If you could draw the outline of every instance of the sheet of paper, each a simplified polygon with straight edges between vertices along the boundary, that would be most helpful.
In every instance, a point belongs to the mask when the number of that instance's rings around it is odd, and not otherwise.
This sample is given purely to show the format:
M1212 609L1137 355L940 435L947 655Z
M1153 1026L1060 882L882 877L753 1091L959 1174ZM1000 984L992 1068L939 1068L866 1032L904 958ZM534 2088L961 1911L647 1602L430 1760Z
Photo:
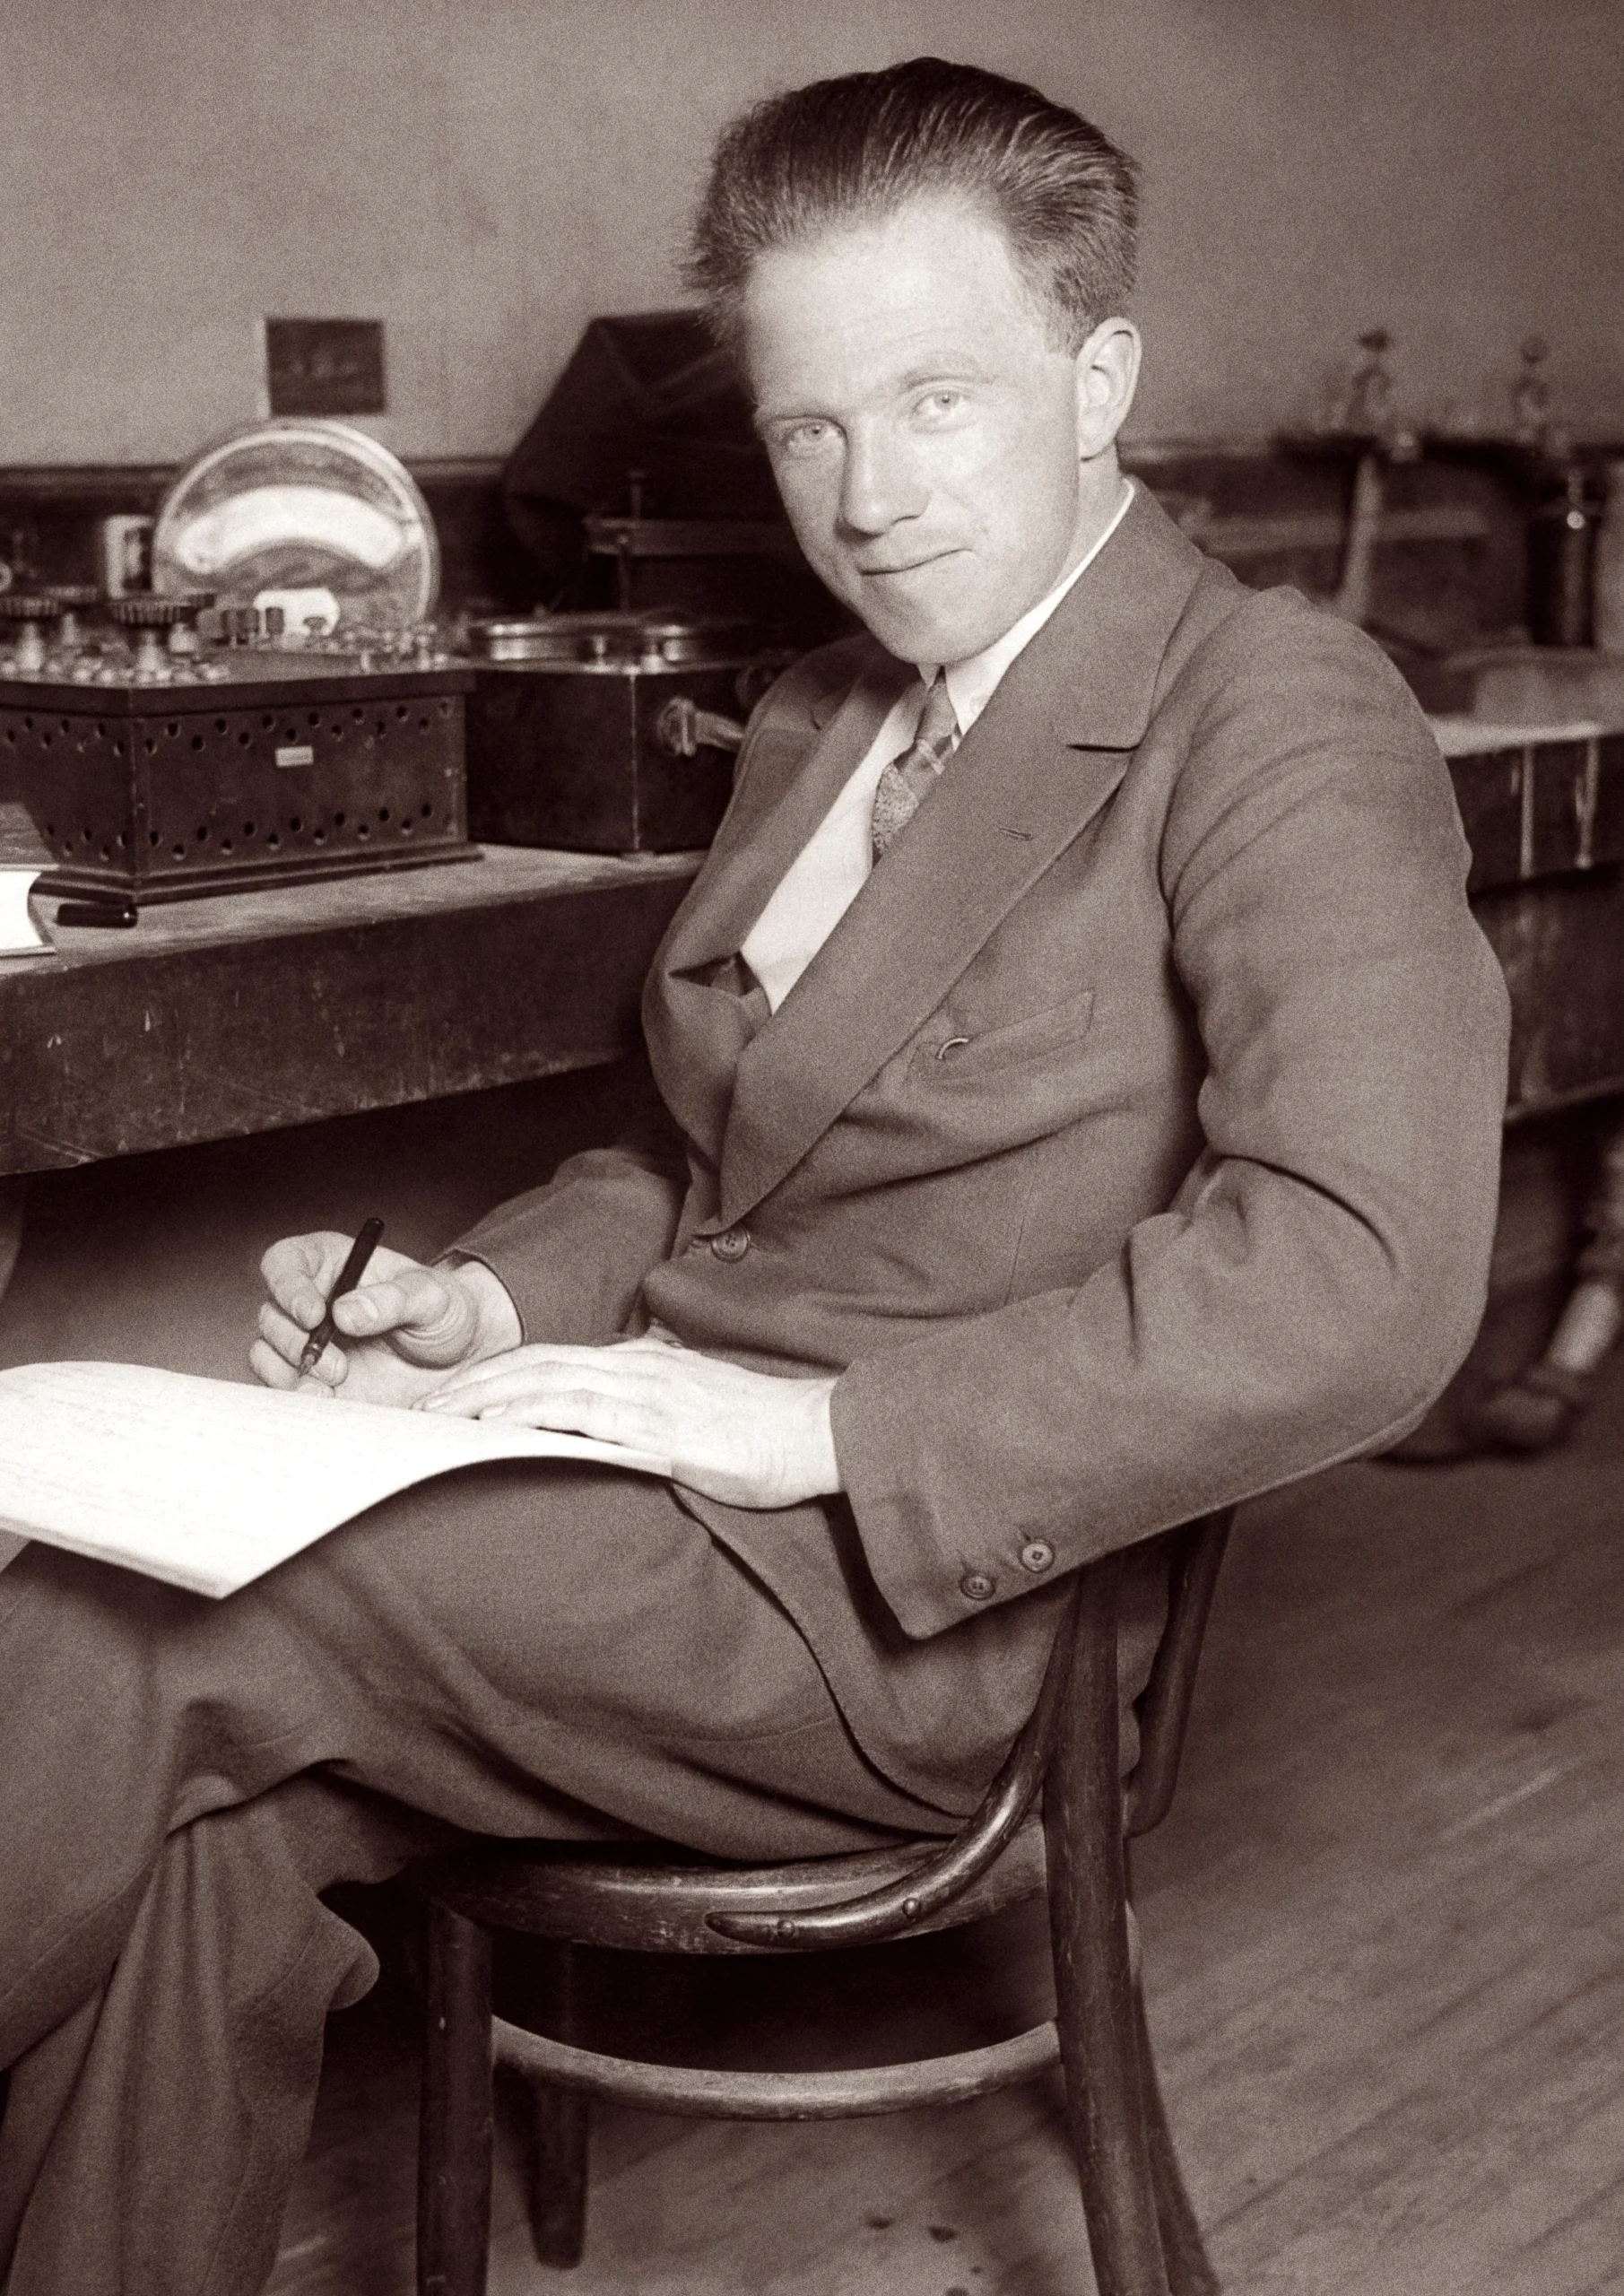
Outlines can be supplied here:
M0 956L48 953L51 946L36 924L29 908L29 893L39 873L37 869L26 867L0 867Z
M229 1594L386 1497L461 1466L514 1458L585 1460L655 1474L670 1474L670 1462L589 1439L313 1397L126 1364L61 1362L28 1365L0 1372L0 1526L213 1596Z

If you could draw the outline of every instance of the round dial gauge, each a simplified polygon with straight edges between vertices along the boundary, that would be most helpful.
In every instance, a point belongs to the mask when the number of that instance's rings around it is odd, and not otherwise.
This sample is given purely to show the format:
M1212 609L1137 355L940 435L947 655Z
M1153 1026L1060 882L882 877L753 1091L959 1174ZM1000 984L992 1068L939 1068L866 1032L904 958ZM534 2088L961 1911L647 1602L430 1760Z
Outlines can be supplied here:
M431 514L408 472L395 456L363 431L337 421L290 417L252 425L208 448L178 479L161 504L152 537L152 587L166 596L207 588L225 605L301 604L327 628L397 629L428 618L439 594L439 550Z

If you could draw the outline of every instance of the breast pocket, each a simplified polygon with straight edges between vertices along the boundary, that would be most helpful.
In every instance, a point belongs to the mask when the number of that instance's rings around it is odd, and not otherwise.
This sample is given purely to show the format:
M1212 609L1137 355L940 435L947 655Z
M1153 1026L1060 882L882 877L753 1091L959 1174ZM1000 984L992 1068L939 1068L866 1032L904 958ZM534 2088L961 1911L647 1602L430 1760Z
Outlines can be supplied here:
M1095 992L1088 989L1017 1020L981 1028L968 1021L959 1029L940 1018L914 1052L909 1069L918 1081L938 1080L945 1084L966 1083L1007 1071L1042 1065L1047 1060L1082 1041L1089 1032L1094 1013Z

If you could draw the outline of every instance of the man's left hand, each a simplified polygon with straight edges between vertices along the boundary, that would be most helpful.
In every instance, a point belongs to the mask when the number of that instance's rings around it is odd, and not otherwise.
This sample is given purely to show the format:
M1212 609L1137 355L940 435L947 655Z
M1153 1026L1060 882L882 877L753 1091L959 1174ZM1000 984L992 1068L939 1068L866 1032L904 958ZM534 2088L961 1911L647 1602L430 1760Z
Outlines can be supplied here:
M456 1371L417 1407L428 1411L579 1434L669 1458L673 1480L708 1496L747 1508L777 1509L842 1488L829 1414L835 1378L801 1379L763 1375L695 1352L648 1338L605 1346L527 1344Z

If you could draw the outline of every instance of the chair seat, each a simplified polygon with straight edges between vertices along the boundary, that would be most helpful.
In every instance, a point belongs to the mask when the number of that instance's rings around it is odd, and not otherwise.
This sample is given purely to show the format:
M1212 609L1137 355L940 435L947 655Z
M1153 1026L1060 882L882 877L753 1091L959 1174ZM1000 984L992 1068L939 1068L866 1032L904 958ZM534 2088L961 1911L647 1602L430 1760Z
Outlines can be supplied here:
M477 1850L452 1853L415 1868L413 1886L484 1928L516 1931L560 1942L644 1952L704 1954L773 1953L773 1946L731 1938L708 1924L708 1915L760 1911L777 1916L859 1897L906 1879L942 1850L938 1838L920 1837L881 1848L782 1865L742 1866L711 1861L675 1862L667 1845L653 1846L644 1860L578 1844L482 1843ZM921 1915L908 1934L916 1935L983 1918L1038 1894L1046 1883L1042 1820L1028 1815L994 1864L946 1906Z

